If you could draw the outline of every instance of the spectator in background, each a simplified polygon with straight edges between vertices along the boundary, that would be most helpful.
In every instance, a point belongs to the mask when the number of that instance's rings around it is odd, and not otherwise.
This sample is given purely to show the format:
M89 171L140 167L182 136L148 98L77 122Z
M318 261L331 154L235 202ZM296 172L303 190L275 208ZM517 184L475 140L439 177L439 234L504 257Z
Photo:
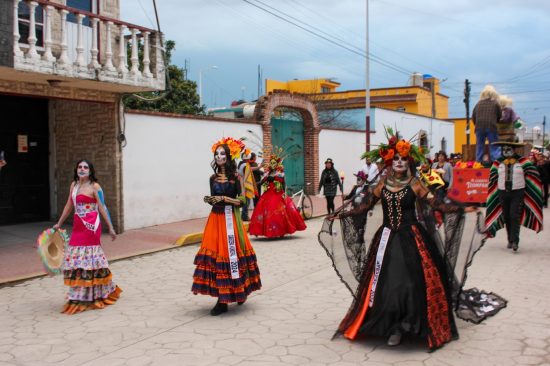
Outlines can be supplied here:
M502 115L502 111L498 101L499 96L494 87L490 85L486 85L482 91L480 97L480 99L474 108L472 115L472 120L475 126L476 142L476 161L482 162L486 138L489 142L490 158L492 162L500 157L500 147L491 143L498 141L497 124L501 119Z
M366 158L366 163L363 167L362 170L365 174L366 175L367 183L370 187L376 186L379 180L378 174L379 170L377 165L373 163L371 158Z
M258 191L258 195L253 198L254 205L254 209L255 208L258 202L259 198L261 194L261 181L263 173L263 171L256 161L257 156L253 151L251 154L251 159L250 157L249 163Z
M452 168L451 164L447 160L447 154L443 151L441 151L436 154L438 159L432 165L432 169L436 171L441 177L445 183L444 187L437 190L442 198L445 196L447 188L452 185Z
M322 172L319 184L319 194L322 187L327 203L327 212L329 215L335 211L334 200L337 193L337 188L340 187L340 190L343 194L343 185L341 181L338 173L334 167L333 159L328 158L325 162L325 168Z

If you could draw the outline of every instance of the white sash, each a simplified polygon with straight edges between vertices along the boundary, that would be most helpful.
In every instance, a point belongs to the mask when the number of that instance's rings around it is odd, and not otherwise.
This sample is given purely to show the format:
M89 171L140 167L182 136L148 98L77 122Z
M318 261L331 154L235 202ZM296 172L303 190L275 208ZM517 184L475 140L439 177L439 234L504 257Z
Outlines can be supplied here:
M233 209L231 205L225 205L225 217L227 238L229 258L230 264L231 275L232 279L237 279L240 277L238 259L235 234L234 232L233 219Z
M382 233L380 243L377 252L375 266L374 271L374 275L371 290L369 302L369 307L373 306L376 288L379 276L382 266L384 255L390 235L391 231L389 228L385 227Z
M95 233L99 227L100 221L99 213L97 211L96 214L96 218L94 224L92 224L86 221L83 216L82 216L77 213L77 215L81 220L85 227L89 230ZM79 187L79 183L78 183L73 187L72 198L75 211L76 213L77 211L77 204L76 199Z

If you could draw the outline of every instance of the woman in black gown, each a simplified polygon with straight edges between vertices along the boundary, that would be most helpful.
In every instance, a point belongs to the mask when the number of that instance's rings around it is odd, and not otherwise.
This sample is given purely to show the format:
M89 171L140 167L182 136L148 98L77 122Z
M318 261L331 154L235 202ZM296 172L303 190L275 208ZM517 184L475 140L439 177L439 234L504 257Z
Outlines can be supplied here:
M412 173L412 167L414 160L411 155L419 156L418 151L411 150L411 144L403 140L397 142L389 140L391 148L379 151L390 171L373 190L370 200L353 210L340 213L335 217L342 218L363 214L372 208L379 199L382 203L384 218L383 224L376 233L363 264L355 300L339 327L339 332L349 339L354 340L360 334L388 337L388 345L393 346L400 344L402 335L407 333L424 338L430 349L436 349L458 336L454 318L449 286L449 280L444 261L433 240L416 216L416 205L418 200L424 200L435 208L444 212L454 212L464 210L458 206L442 204L436 200L430 192ZM467 208L463 211L475 211L475 208Z

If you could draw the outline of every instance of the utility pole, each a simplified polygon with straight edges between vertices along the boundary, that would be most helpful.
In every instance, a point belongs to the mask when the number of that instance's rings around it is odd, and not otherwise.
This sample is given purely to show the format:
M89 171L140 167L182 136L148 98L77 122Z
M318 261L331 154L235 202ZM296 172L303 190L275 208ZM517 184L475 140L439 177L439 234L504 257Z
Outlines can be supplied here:
M431 85L431 93L432 111L432 118L434 119L436 118L436 114L435 95L435 78L432 78ZM430 137L431 139L431 136Z
M260 95L260 87L261 81L260 68L260 64L258 64L257 73L257 99L259 99Z
M366 75L365 101L366 117L366 151L370 151L370 106L370 93L369 70L369 0L366 0L366 62L365 67Z
M470 139L470 99L471 85L470 81L467 79L465 80L464 97L465 97L463 101L464 101L466 109L466 143L469 153Z
M544 115L542 124L543 126L542 142L543 150L545 147L545 131L546 119L546 115L545 117Z

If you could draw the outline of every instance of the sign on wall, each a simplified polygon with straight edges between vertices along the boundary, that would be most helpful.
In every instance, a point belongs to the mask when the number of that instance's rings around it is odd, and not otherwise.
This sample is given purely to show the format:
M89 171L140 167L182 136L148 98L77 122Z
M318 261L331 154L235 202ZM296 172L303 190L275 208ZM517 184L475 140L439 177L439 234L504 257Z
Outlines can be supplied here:
M28 151L28 135L17 135L17 139L18 153L27 153Z

